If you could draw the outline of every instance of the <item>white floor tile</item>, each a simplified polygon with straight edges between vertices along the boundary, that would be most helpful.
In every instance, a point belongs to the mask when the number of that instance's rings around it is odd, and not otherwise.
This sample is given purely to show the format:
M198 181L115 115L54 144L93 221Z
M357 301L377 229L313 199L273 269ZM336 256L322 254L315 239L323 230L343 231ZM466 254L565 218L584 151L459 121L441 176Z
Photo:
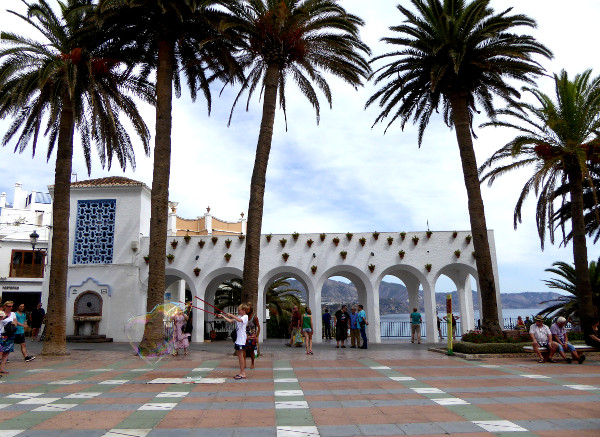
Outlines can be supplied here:
M290 371L294 369L291 367L280 367L278 368L273 368L274 371Z
M524 432L528 431L528 430L507 420L493 420L491 421L471 421L485 430L492 433L511 432Z
M89 371L96 372L101 372L112 371L115 369L109 368L100 368L96 369L92 369Z
M423 394L430 394L445 393L445 392L437 388L412 388L411 390L415 391L416 393Z
M175 384L192 383L196 381L190 379L184 378L157 378L147 382L147 384Z
M452 405L468 405L469 403L462 399L458 398L439 398L435 399L430 399L440 405L445 405L443 406Z
M32 398L26 399L20 402L18 402L18 404L25 405L43 405L51 403L60 399L62 398L47 398L35 397L37 398Z
M21 433L25 432L27 430L0 430L0 437L12 437L16 436Z
M413 377L398 377L394 376L389 378L395 381L412 381L416 379Z
M102 394L101 392L79 392L77 393L73 393L65 397L67 399L90 399L98 396Z
M99 384L108 385L121 385L126 383L130 380L107 380L99 382Z
M276 401L275 404L275 408L278 409L308 409L308 403L305 401Z
M480 367L491 368L497 368L501 366L498 365L486 364L483 364L479 365Z
M137 372L144 372L149 371L154 369L151 368L140 368L136 369L131 369L128 371Z
M161 392L155 397L160 398L183 398L189 394L189 392Z
M148 403L138 408L138 411L164 411L171 410L178 404L176 403Z
M105 434L101 437L144 437L152 431L151 429L112 429Z
M369 368L372 368L370 369L377 370L388 370L391 368L387 366L373 366Z
M198 380L193 381L195 382L193 383L200 384L219 384L224 383L226 382L226 378L202 378Z
M273 380L276 383L289 383L298 382L298 379L296 378L278 378Z
M550 379L550 377L549 376L533 374L524 374L520 376L522 376L527 378L536 379Z
M197 367L199 368L195 368L191 371L200 372L207 372L212 371L215 369L213 368L209 368Z
M31 411L38 412L57 412L66 411L80 404L48 404L34 409Z
M316 426L277 426L277 437L316 437L320 436L319 432Z
M600 390L600 387L599 387L588 385L575 384L573 385L563 385L566 387L578 390L586 391L589 390Z
M37 368L39 369L34 369L26 370L26 372L33 373L38 373L50 371L53 369L49 369Z
M81 382L81 380L59 380L57 381L53 381L48 383L48 384L59 385L70 385L75 384Z
M0 410L2 409L10 406L14 404L0 404Z
M6 396L6 398L21 399L27 399L37 397L42 395L45 393L16 393Z
M302 390L275 390L274 395L277 396L303 396L304 394Z

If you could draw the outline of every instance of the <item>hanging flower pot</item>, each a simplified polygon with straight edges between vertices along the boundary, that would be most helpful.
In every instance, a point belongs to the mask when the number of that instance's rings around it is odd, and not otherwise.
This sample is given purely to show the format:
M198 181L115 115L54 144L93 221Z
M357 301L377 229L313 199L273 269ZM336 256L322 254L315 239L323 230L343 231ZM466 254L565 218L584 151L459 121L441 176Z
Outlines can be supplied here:
M430 238L433 233L432 231L426 231L427 238Z
M316 265L312 265L311 267L311 271L313 275L315 274L317 270L317 266Z
M226 253L224 256L224 257L226 261L226 262L230 262L229 261L232 255L230 253Z
M149 256L145 256L143 257L144 259L146 264L149 264Z
M465 240L467 244L470 244L472 238L471 235L469 235L465 237Z
M429 272L431 272L432 266L432 264L425 264L425 269Z
M285 247L286 243L287 243L287 239L283 238L279 240L279 241L281 245L281 247Z
M169 264L172 264L175 257L173 254L168 254L166 257Z
M412 240L415 246L417 245L419 241L419 237L415 236L413 236Z
M245 235L239 235L238 238L240 241L244 241L245 239Z
M405 251L403 250L399 251L398 253L401 259L403 259L405 255Z
M214 236L211 239L211 240L213 243L213 245L216 245L217 240L218 242L218 237Z
M404 241L406 236L406 232L401 232L400 235L401 240Z
M178 241L174 240L170 243L173 249L176 249L177 245L178 245Z
M455 254L456 258L460 258L461 252L461 251L457 249L457 250L454 251L454 256Z
M191 239L191 236L190 236L186 234L184 237L183 237L186 244L190 244L189 243Z
M456 237L457 239L458 233L457 231L453 231L452 233L452 237L455 239Z
M199 276L201 269L197 267L193 269L195 276Z
M374 271L375 267L375 265L374 264L370 264L369 263L368 268L372 273Z
M229 248L232 242L232 240L231 239L227 239L225 242L227 248Z
M321 233L320 236L321 241L324 241L326 237L326 234L325 233Z
M359 240L359 244L360 242L361 246L365 246L366 242L366 238L364 237L361 237Z
M387 238L387 241L389 245L392 245L394 238L390 236L390 237Z
M341 240L337 237L334 237L332 240L336 247L337 245L338 247L338 245L340 241Z
M373 235L372 233L374 239L377 240L378 240L378 238L380 234L379 232L375 231L374 233L373 231Z
M282 257L284 260L284 261L288 262L287 261L290 255L288 253L284 253L283 252Z
M300 235L298 232L294 232L292 235L292 238L295 240L293 241L297 241Z
M350 241L352 239L353 235L353 233L348 232L346 235L348 240Z
M272 237L272 234L268 234L264 237L266 237L267 242L270 242Z
M308 247L311 247L314 242L312 239L308 239L306 243L307 243Z
M203 248L205 244L205 240L201 240L199 241L198 242L198 246L201 248Z
M347 251L341 251L340 254L343 259L346 259L347 253Z

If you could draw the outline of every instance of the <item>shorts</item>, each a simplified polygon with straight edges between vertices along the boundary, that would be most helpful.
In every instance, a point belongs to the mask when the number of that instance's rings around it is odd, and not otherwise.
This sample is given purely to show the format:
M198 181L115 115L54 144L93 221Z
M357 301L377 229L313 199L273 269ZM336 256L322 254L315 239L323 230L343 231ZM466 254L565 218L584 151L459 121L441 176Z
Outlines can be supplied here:
M257 340L255 339L248 339L245 346L245 350L256 350L257 348Z
M575 352L576 350L576 349L572 344L568 343L567 344L567 349L571 352ZM558 347L558 351L560 352L564 352L564 349L560 343L557 343Z
M239 350L244 350L246 349L246 345L244 345L234 344L234 348L236 351Z
M14 336L13 338L1 337L0 344L0 351L3 353L7 353L14 352Z
M25 343L25 338L24 334L15 334L14 339L14 344L21 344Z
M345 341L347 338L348 337L347 332L347 326L336 326L336 341Z
M302 331L304 333L309 333L309 334L313 332L314 331L310 328L303 328Z

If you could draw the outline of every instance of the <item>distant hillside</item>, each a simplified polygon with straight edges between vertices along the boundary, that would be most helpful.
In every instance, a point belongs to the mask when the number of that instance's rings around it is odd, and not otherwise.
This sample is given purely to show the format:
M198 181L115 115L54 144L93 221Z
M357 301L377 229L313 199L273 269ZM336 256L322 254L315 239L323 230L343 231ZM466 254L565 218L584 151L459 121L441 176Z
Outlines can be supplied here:
M381 314L410 312L406 287L402 284L382 282L380 286L380 310ZM546 305L540 302L556 299L562 295L552 292L523 292L519 293L501 293L502 309L542 308ZM341 303L358 303L358 294L353 284L331 280L327 280L322 291L322 298L323 306L337 306ZM445 308L446 293L436 293L436 303L438 308ZM290 280L292 288L304 289L297 280ZM477 292L473 290L474 309L479 309L478 304ZM454 302L458 302L458 293L454 290L452 297ZM422 309L423 303L421 296L418 304Z

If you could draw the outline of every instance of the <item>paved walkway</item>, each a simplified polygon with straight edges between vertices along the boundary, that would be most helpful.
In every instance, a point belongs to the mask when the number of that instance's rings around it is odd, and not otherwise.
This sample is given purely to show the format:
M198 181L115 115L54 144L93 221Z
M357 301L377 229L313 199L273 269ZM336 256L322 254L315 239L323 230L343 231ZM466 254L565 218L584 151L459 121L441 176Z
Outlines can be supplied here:
M95 345L70 343L71 357L57 359L39 358L25 364L15 352L6 368L11 372L0 380L0 436L63 437L80 436L201 437L338 436L455 435L476 436L496 435L539 436L600 436L600 355L592 356L583 364L538 364L533 357L471 361L429 352L426 345L413 345L409 343L372 345L369 350L336 349L330 344L316 345L314 356L307 356L303 350L285 348L280 340L262 344L263 357L257 359L256 369L247 371L248 379L236 382L231 377L237 373L237 361L232 355L231 342L194 345L189 356L167 357L152 367L134 355L128 344ZM158 378L183 378L180 384L148 384ZM40 351L40 344L28 344L33 353Z

